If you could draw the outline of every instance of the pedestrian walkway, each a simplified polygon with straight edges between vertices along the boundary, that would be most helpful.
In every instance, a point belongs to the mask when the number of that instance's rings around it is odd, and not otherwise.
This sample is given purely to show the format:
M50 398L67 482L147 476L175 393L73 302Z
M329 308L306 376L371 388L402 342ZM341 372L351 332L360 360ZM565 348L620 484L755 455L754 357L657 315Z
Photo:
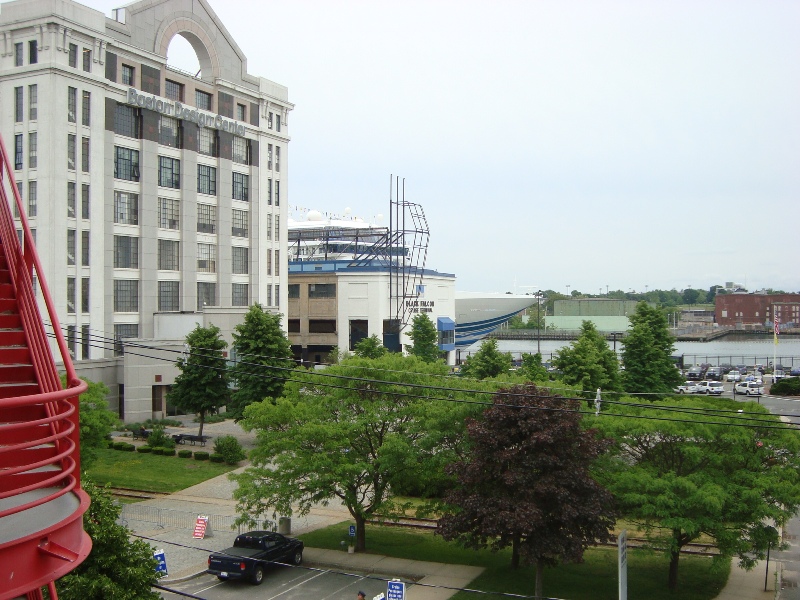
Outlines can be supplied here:
M780 568L780 563L772 560L769 564L769 574L766 573L766 562L759 562L753 570L747 571L739 567L734 558L729 578L726 585L715 600L772 600L780 597L775 591L776 570ZM765 577L766 581L767 592L765 590Z

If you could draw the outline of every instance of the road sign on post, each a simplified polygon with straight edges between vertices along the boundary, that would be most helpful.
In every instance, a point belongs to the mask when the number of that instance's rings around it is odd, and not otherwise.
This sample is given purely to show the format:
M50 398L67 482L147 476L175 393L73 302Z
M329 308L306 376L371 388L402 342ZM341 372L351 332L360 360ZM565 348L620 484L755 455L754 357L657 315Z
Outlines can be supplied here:
M619 584L619 600L627 600L627 530L623 530L618 537L618 562Z
M154 557L157 562L156 569L156 573L158 577L166 577L168 574L167 566L165 557L165 553L163 549L159 549L154 552Z
M392 579L394 580L389 581L387 591L386 600L405 600L405 583L397 579Z
M354 525L350 525L349 528L349 536L351 537L355 537L356 533L356 526Z

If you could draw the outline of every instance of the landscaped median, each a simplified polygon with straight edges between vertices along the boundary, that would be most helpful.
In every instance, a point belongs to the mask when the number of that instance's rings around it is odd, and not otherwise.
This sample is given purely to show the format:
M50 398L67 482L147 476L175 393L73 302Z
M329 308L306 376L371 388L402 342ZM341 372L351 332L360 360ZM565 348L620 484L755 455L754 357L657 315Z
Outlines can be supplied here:
M532 595L535 576L534 569L530 567L511 570L511 550L497 552L466 550L431 533L394 527L371 526L367 528L367 552L396 558L485 567L485 571L469 584L469 588L482 591ZM710 600L716 597L725 585L730 571L730 561L714 566L710 557L681 556L681 584L677 593L670 593L667 584L669 562L662 553L647 550L628 548L628 589L636 591L634 596L651 600ZM544 569L544 593L546 597L568 598L572 600L616 600L618 596L617 569L617 553L615 548L595 548L587 550L584 563ZM343 551L343 543L348 541L348 521L299 536L308 547ZM458 600L479 600L475 593L462 592L454 597Z

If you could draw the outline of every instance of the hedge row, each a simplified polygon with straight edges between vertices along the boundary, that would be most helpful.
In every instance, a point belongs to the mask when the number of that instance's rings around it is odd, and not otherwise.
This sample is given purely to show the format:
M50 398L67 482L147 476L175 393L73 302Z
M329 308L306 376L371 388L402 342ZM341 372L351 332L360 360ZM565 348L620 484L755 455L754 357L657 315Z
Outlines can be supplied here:
M208 452L194 452L184 449L177 451L173 448L167 448L153 447L145 445L139 446L125 442L111 442L108 447L116 450L123 451L145 453L168 456L178 456L181 458L190 458L194 455L195 460L210 460L214 462L225 462L221 455L215 454L209 455Z

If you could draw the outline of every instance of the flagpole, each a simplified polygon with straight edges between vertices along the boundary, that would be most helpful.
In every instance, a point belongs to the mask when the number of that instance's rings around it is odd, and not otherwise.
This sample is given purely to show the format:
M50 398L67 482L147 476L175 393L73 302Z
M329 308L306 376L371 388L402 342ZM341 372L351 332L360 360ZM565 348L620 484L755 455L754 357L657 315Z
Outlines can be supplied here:
M774 339L773 362L773 383L774 381L774 371L776 367L776 355L778 342L779 328L779 320L777 312L777 308L775 304L773 304L774 328Z

